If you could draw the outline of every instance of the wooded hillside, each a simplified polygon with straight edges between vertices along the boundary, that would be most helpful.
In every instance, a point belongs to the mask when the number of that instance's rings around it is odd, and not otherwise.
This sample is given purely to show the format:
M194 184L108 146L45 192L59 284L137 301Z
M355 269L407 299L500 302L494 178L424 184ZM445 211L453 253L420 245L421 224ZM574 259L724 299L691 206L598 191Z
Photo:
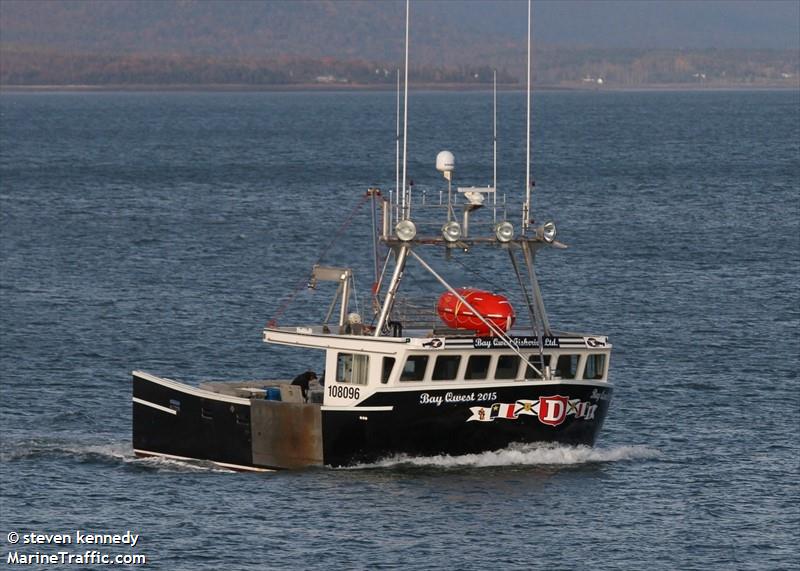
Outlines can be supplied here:
M298 85L395 85L396 64L383 61L348 60L285 56L271 58L198 56L189 55L65 53L53 50L0 46L0 86L127 85L244 85L258 87ZM762 50L707 50L703 51L559 49L553 48L535 51L534 83L540 86L570 86L615 88L630 88L669 84L692 86L775 86L796 87L798 83L798 54L790 51ZM428 84L491 84L493 69L487 61L470 65L436 66L413 66L410 73L413 82ZM498 71L498 83L508 85L522 82L523 78L510 71L519 67L518 57L505 57L497 58L506 63Z

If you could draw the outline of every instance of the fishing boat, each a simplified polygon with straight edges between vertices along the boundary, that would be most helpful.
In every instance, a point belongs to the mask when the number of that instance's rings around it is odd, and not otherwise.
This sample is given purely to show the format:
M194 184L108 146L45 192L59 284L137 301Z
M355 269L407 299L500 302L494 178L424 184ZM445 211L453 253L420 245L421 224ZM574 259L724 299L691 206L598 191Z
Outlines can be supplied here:
M564 332L551 326L537 277L535 259L546 250L563 250L554 222L534 223L531 207L530 128L530 4L528 14L527 160L521 216L509 217L509 200L498 198L496 171L496 79L494 94L494 184L452 188L456 157L448 151L439 152L435 165L448 184L435 201L413 192L407 178L408 3L401 162L400 157L400 80L398 76L395 188L386 193L374 187L359 192L370 207L374 232L375 272L371 307L365 315L353 310L354 268L317 264L309 271L308 287L335 289L324 318L314 322L284 325L273 319L262 331L266 344L317 350L325 357L324 384L297 385L287 378L205 383L196 386L141 371L133 371L133 448L137 455L210 461L230 469L255 471L368 463L394 456L462 455L503 449L515 443L552 443L593 446L607 414L613 390L608 379L611 345L605 334ZM510 295L447 280L432 260L455 258L468 265L478 251L504 261L508 271L494 277L517 293ZM404 275L411 268L426 275L439 289L432 301L403 297ZM515 309L510 297L523 301Z

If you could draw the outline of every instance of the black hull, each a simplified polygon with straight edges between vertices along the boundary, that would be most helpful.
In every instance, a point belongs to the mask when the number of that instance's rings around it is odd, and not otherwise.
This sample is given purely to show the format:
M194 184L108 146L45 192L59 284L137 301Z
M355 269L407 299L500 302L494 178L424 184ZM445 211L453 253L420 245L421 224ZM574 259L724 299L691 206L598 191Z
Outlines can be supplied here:
M360 404L364 407L392 407L391 411L362 412L357 410L340 411L329 409L323 411L324 456L326 465L344 466L356 463L368 463L399 454L418 456L471 454L503 449L513 443L530 443L541 442L593 446L607 413L612 391L610 387L559 384L541 385L527 384L523 386L505 387L483 391L498 394L486 404L486 409L497 403L512 405L519 401L538 402L540 398L564 397L566 409L581 402L583 409L556 416L546 425L534 414L518 414L512 418L498 416L490 420L491 413L487 410L485 420L471 420L476 403L445 403L448 393L453 397L480 392L472 389L379 393ZM441 404L420 404L422 393L433 399L442 397ZM516 405L514 409L524 409L523 405ZM585 414L577 418L575 412Z
M541 442L593 446L603 423L611 398L611 387L588 384L516 384L512 386L475 389L414 390L377 393L353 407L342 408L313 405L291 405L260 400L232 399L173 382L168 386L134 374L133 445L137 454L208 460L236 469L269 469L324 465L336 467L371 462L401 454L417 456L470 454L502 449L513 443ZM300 424L312 426L321 441L319 452L308 452L300 458L289 456L308 440L314 440L314 432L297 432ZM264 411L291 415L283 424L263 421Z
M146 456L150 455L207 460L237 468L246 469L253 466L250 404L207 398L178 389L162 385L134 375L133 382L133 449L139 455ZM174 414L152 406L142 404L136 400L146 402L174 411ZM187 390L193 389L186 385Z

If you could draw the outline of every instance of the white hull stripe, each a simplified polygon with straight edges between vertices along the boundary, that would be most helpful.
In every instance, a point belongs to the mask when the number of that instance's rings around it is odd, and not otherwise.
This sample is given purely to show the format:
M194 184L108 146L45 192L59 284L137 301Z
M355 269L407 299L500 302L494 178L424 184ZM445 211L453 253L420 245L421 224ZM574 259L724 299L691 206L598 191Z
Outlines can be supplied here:
M133 396L132 400L133 402L159 410L173 415L177 415L177 411L173 409L159 405Z
M494 382L484 380L465 383L459 383L452 381L438 381L434 384L417 381L404 381L401 386L390 386L377 390L372 394L383 393L428 392L448 390L471 390L484 392L488 390L512 388L525 389L548 386L585 387L613 389L613 385L607 381L596 381L584 379L580 380L560 380L545 381L538 379L534 380L518 380L514 381Z
M339 411L354 412L385 412L392 411L394 407L392 406L322 406L320 410L335 412Z
M150 382L164 386L171 389L202 398L237 404L247 405L251 404L249 399L224 395L210 391L204 390L199 388L169 379L161 378L142 371L133 371L133 375Z
M138 449L134 449L134 453L141 456L163 457L164 458L185 461L204 461L199 459L144 450ZM208 460L218 466L234 470L260 472L272 472L277 471L272 469L226 463Z

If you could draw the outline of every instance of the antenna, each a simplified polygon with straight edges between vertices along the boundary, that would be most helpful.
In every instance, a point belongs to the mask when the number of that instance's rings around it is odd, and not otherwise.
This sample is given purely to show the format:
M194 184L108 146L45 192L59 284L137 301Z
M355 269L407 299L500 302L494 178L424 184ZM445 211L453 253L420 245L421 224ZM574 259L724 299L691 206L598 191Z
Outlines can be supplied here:
M523 208L522 230L524 234L529 226L530 212L531 184L531 169L530 165L531 161L531 27L532 13L531 0L528 0L528 30L527 57L527 121L526 138L527 142L526 151L526 199Z
M405 43L405 64L404 97L403 112L404 110L403 127L403 174L402 178L403 190L403 212L402 217L405 221L410 215L410 189L407 190L407 148L408 88L408 68L409 54L410 0L406 0L406 20Z
M397 90L396 88L396 183L395 190L397 195L395 200L400 201L400 71L399 67L396 71ZM390 227L391 225L391 219L390 221Z
M494 189L493 200L493 224L496 223L497 185L497 72L495 68L493 79L493 185Z

